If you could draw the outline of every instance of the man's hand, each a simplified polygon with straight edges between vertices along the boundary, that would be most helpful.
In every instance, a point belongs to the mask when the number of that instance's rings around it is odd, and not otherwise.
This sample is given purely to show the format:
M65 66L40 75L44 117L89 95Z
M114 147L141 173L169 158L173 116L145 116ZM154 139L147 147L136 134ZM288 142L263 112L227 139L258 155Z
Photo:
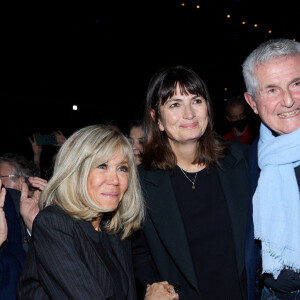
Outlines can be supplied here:
M28 197L28 185L25 183L23 183L22 186L20 202L20 213L23 219L26 226L29 230L31 233L32 231L32 225L34 220L36 216L39 212L39 200L41 193L41 191L37 189L38 190L35 190L32 197Z
M3 187L2 186L0 193L0 247L7 238L7 235L8 231L7 224L4 211L4 205L6 193L6 189ZM0 188L2 184L1 180L0 179Z

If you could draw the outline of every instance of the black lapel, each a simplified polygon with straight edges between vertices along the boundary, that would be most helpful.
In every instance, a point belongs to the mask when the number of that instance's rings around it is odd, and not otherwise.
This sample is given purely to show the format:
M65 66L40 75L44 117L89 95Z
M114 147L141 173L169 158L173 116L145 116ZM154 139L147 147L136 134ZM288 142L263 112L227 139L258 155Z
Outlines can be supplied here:
M146 173L143 179L143 186L147 194L145 194L148 211L149 216L161 240L176 263L186 277L194 287L198 291L198 285L192 261L184 227L170 180L170 174L167 172L158 170L156 171L146 172ZM185 256L181 254L185 252Z
M231 223L237 262L238 271L241 276L244 266L244 246L247 215L247 210L249 198L249 186L247 166L244 158L240 157L236 157L230 154L220 162L221 167L218 167L217 170L223 190L227 205Z

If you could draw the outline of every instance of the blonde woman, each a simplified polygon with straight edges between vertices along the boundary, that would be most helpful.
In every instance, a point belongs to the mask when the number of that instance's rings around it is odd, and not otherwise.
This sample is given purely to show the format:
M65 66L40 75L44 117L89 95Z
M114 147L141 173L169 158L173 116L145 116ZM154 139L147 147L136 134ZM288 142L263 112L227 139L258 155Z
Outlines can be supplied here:
M19 285L18 293L20 299L116 299L120 300L129 299L136 299L134 279L132 268L130 243L128 238L133 231L139 229L144 217L144 206L138 181L134 158L130 144L123 135L105 126L99 125L93 125L78 130L66 140L59 152L55 164L53 175L42 194L40 200L40 212L34 221L32 240ZM175 299L168 284L164 283L166 297L160 299Z

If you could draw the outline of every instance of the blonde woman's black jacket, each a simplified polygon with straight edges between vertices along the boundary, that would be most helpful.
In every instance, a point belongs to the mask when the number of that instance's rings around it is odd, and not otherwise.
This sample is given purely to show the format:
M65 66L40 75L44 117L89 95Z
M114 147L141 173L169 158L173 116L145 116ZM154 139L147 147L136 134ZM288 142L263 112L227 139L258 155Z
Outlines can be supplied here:
M119 235L107 235L110 242L111 250L100 244L93 239L90 234L94 229L90 222L86 222L81 220L75 220L69 216L61 209L54 205L47 207L38 214L33 224L33 234L18 288L18 297L23 300L46 299L76 299L93 300L97 299L106 300L136 300L136 294L132 266L130 242L126 239L121 241ZM109 267L108 256L108 251L112 251L119 263L117 267L117 272L113 272ZM123 283L117 281L116 273L121 273L121 271L127 275L122 277ZM127 286L126 293L121 287L123 284Z

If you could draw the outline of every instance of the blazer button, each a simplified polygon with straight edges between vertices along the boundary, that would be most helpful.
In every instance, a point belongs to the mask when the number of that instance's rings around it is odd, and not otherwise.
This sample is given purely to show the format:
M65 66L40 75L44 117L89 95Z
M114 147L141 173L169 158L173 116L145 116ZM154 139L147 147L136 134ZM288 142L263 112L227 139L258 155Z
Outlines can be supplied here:
M112 296L108 296L107 298L106 296L106 300L112 300L114 298Z

